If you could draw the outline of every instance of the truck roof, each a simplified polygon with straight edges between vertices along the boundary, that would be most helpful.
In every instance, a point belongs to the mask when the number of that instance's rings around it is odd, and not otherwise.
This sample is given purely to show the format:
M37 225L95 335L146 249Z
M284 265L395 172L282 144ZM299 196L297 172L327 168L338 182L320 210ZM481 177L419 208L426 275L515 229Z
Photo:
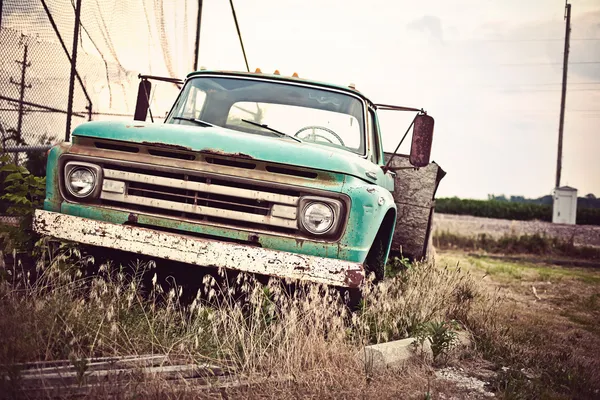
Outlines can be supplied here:
M291 76L286 76L278 74L274 74L259 72L228 71L226 70L201 70L199 71L191 72L185 77L187 78L204 75L219 75L228 76L251 77L255 78L260 77L275 80L298 83L299 82L307 84L340 90L359 96L372 106L375 104L367 97L359 91L348 86L343 86L325 82L318 81Z

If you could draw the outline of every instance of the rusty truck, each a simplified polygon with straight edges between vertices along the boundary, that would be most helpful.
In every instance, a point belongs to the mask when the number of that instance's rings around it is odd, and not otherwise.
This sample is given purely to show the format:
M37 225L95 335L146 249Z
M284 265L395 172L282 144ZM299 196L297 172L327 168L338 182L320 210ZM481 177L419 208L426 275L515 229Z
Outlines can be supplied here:
M160 260L173 260L191 266L214 267L349 288L359 288L367 276L383 280L386 261L398 253L415 260L428 257L435 193L445 172L430 159L434 121L423 109L374 103L353 86L346 87L273 73L199 70L188 75L163 123L146 122L152 78L142 76L135 118L130 121L90 121L73 129L71 141L58 144L48 152L46 194L43 209L36 211L32 227L40 234L93 246L141 254ZM413 112L412 124L391 134L411 138L410 155L383 152L379 114L384 111Z

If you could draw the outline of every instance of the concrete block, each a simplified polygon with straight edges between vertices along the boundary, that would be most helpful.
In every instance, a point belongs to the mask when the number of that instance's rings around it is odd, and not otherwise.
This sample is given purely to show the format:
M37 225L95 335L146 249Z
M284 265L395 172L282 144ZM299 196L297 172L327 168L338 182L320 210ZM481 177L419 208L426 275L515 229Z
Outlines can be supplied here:
M391 366L399 366L406 362L412 357L417 354L413 345L415 338L407 338L405 339L366 346L356 355L368 368L375 369ZM431 353L427 340L424 344L423 349L426 354Z
M416 340L415 338L408 338L404 339L367 346L357 353L357 358L362 362L370 369L376 369L393 366L400 366L415 356L423 356L430 359L433 357L429 340L425 340L422 347L416 348L414 344ZM457 338L454 348L466 348L471 346L471 336L469 332L465 331L458 331Z

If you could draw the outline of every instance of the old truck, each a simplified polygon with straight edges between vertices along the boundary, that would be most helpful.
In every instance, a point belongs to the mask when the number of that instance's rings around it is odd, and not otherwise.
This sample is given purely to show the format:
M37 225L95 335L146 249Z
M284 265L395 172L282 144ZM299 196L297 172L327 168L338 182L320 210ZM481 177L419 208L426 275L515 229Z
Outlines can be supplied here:
M434 120L422 109L375 104L353 86L346 87L275 74L199 70L189 74L163 123L146 122L150 84L146 76L141 81L135 119L130 121L92 121L78 126L72 133L72 140L54 146L48 153L46 195L43 210L36 210L33 223L35 232L64 240L141 254L154 258L207 267L218 267L256 274L316 282L339 287L359 288L367 275L382 280L389 255L402 253L413 259L426 257L436 188L445 173L430 158ZM384 154L378 113L390 110L416 113L408 130L395 132L403 141L412 129L411 155Z

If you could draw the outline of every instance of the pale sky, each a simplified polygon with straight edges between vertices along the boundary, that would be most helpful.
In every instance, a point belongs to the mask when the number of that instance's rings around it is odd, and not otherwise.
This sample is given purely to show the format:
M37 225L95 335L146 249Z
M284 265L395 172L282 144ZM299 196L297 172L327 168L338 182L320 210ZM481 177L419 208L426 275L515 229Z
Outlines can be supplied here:
M352 82L373 101L425 108L436 120L432 158L448 173L440 185L438 196L486 198L489 193L535 197L551 193L555 180L564 30L564 0L457 0L401 1L255 0L234 2L251 70L260 67L264 72L279 69L283 75L297 72L303 77L346 85ZM576 187L581 195L593 193L600 197L600 0L573 0L572 5L572 36L564 138L562 184ZM199 64L211 69L241 70L245 67L228 1L204 0ZM412 116L387 112L382 118L385 149L392 152ZM407 140L401 149L407 152L410 144Z
M484 199L489 194L522 195L535 198L551 193L555 180L564 30L564 0L425 0L418 2L403 0L234 0L251 71L258 67L267 73L279 69L281 73L346 85L352 83L375 102L425 108L436 120L432 157L447 173L437 195ZM95 110L132 110L138 73L186 75L192 67L195 1L83 1L82 23L100 46L108 59L112 81L106 85L104 65L90 40L84 34L80 69L91 83ZM572 0L572 36L564 136L562 184L578 188L580 197L590 192L600 197L600 0ZM204 0L199 65L212 69L246 70L228 0ZM4 0L3 26L24 30L60 47L38 1ZM385 151L393 151L413 115L384 111L381 115ZM72 17L68 0L47 1L68 44L72 43ZM49 87L53 75L62 76L69 69L37 62L31 70L32 78L38 78L36 88ZM161 3L168 36L183 35L168 48L161 48L156 23ZM22 52L15 41L13 54L1 61L0 81L16 74L14 59ZM168 94L154 94L157 115L167 111L176 93L171 85ZM56 103L66 103L64 90L56 90ZM400 152L408 153L410 140L405 141ZM57 55L52 60L57 63L66 61ZM104 15L104 21L96 19L99 12Z

